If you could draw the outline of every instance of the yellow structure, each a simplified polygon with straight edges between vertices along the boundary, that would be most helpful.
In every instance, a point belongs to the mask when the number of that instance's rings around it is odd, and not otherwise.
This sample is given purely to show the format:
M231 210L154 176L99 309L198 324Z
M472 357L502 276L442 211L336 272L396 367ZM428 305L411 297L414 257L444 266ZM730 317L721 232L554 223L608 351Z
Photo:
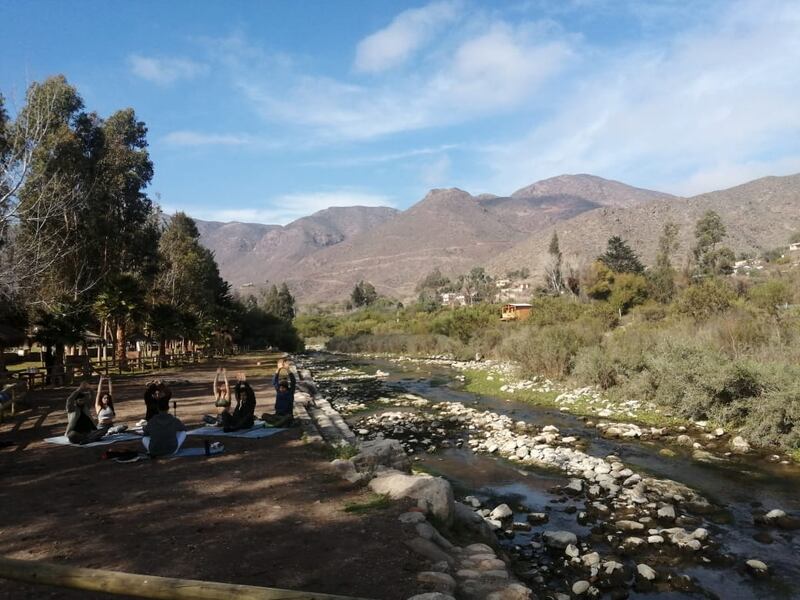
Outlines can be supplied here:
M524 303L510 303L503 306L501 320L503 321L524 320L529 317L532 309L532 305Z

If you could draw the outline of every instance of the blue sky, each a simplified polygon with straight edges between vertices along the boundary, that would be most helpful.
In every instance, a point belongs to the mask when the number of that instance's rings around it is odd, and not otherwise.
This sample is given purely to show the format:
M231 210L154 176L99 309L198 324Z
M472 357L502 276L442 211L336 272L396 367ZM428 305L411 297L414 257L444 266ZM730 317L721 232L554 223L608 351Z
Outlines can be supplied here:
M146 124L156 175L149 191L168 211L182 209L199 218L282 223L331 205L391 205L402 209L418 201L430 187L459 187L474 193L506 194L533 181L560 174L586 172L676 194L691 194L726 187L765 175L800 173L800 2L734 2L562 0L396 2L385 0L339 1L82 1L0 0L3 31L0 89L13 107L21 102L27 83L61 72L78 88L88 108L104 115L131 105Z

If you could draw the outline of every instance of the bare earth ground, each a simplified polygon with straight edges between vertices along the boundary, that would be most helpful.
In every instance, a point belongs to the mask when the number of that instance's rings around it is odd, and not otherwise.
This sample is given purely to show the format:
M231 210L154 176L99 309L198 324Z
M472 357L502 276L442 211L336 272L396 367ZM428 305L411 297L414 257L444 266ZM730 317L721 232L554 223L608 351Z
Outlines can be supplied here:
M125 465L99 458L105 448L62 447L43 443L43 438L63 434L66 421L64 402L68 388L34 392L35 408L8 418L0 427L0 440L16 444L0 451L0 554L9 557L145 574L303 590L371 598L402 599L417 593L414 574L423 568L401 541L409 537L395 517L402 511L399 506L353 514L343 511L347 503L363 501L370 495L333 476L326 466L331 456L301 440L301 429L293 429L262 440L224 439L225 451L221 456L144 461ZM190 427L200 424L202 414L214 411L210 383L217 365L227 367L229 374L245 369L257 393L257 414L272 410L275 397L267 377L274 369L274 357L250 355L196 365L162 376L188 379L192 384L173 387L173 398L178 400L177 416ZM143 387L152 376L118 378L114 383L117 423L134 423L144 415ZM0 579L0 599L45 598L73 599L112 598L106 595L21 584ZM202 440L190 437L186 446L202 446ZM137 448L137 443L121 443L114 449Z

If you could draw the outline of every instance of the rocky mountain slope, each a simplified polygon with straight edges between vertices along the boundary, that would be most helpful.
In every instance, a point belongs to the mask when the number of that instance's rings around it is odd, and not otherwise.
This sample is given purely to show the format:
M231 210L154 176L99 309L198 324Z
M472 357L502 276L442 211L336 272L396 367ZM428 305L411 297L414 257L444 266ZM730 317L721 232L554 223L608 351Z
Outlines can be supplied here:
M223 276L236 287L251 282L257 284L285 280L298 261L315 252L340 243L374 228L394 216L399 211L385 207L356 207L331 207L283 226L233 222L227 223L197 221L202 243L213 250Z
M786 244L791 233L800 230L800 174L783 177L767 177L728 189L708 193L688 198L672 198L629 207L606 207L586 212L557 224L538 235L533 235L510 250L492 259L487 267L493 272L502 273L511 268L527 266L534 275L542 273L547 260L547 249L552 231L558 231L561 249L567 261L577 267L587 264L604 251L608 238L616 234L627 240L647 264L655 258L658 239L666 222L672 221L680 227L679 239L680 245L672 260L677 265L684 264L694 241L694 227L697 220L708 210L715 210L721 215L728 232L725 244L738 252L758 252Z
M690 246L695 221L709 208L721 213L730 233L727 243L738 252L767 249L785 243L789 233L800 228L800 175L760 179L737 187L684 199L588 175L563 175L534 183L504 198L485 193L477 197L457 188L433 190L422 200L403 212L391 209L359 207L326 209L282 227L270 225L198 222L202 242L215 251L223 276L234 285L287 281L301 303L345 300L357 280L370 280L380 293L403 300L413 295L416 283L436 266L447 274L458 274L480 265L497 274L527 266L536 278L545 265L547 246L554 230L558 232L565 257L576 266L588 263L603 250L608 237L617 234L628 240L646 261L651 261L664 223L671 219L681 227L681 248L676 254L676 262L682 261Z

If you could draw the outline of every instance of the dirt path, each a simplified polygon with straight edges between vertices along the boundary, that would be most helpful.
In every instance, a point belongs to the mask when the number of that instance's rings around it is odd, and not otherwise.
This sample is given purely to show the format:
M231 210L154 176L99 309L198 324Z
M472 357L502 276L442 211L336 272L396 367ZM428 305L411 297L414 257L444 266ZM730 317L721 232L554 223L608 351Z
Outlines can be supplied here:
M42 438L62 434L65 424L64 401L69 389L36 392L36 407L0 424L0 440L15 442L14 446L0 450L0 555L138 573L304 590L373 598L402 599L417 593L414 575L422 567L401 541L407 538L395 516L402 511L399 506L359 513L344 512L347 504L366 501L370 494L333 476L326 466L330 458L323 450L304 444L299 428L261 440L225 439L226 453L213 458L186 458L122 464L100 459L103 448L58 447L43 443ZM258 402L257 412L271 411L274 399L267 377L274 368L274 357L253 356L189 367L173 374L191 383L173 388L178 415L188 426L199 425L203 413L212 411L211 380L216 366L227 366L229 373L244 369L253 382ZM117 422L133 423L142 417L144 376L114 382ZM104 598L109 596L24 585L0 580L0 598ZM190 438L186 445L202 445L202 441ZM135 443L114 448L136 447Z

